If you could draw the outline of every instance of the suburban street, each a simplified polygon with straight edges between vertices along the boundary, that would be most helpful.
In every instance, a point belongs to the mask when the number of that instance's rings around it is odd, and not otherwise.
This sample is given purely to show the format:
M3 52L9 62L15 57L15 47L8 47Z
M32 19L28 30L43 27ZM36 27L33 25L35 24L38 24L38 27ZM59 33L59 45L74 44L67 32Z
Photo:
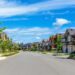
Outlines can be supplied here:
M8 57L7 59L3 60L0 61L0 75L75 75L75 60L67 59L59 58L55 57L50 54L44 54L32 52L20 52L19 54L12 56Z

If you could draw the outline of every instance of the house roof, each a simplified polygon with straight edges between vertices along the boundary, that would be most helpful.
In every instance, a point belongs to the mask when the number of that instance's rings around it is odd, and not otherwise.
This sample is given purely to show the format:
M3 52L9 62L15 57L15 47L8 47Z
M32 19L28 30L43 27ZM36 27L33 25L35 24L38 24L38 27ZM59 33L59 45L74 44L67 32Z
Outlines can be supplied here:
M69 34L70 35L75 35L75 29L67 29L66 33L67 31Z

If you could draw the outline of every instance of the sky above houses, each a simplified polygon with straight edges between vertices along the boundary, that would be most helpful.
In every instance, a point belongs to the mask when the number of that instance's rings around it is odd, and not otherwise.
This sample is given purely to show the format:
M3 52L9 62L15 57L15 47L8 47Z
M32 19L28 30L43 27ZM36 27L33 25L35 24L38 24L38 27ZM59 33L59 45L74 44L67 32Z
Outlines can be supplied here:
M59 33L63 33L66 29L71 28L75 28L75 0L0 0L0 21L2 22L0 26L1 27L6 27L6 30L5 31L8 35L14 42L21 42L26 43L40 41L43 39L47 39L52 35Z

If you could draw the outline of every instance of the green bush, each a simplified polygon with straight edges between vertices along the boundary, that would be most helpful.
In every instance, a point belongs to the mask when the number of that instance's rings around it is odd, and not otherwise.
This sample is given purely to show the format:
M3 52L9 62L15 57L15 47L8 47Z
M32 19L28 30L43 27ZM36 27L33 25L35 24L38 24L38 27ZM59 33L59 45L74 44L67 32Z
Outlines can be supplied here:
M69 58L74 59L75 59L75 52L74 52L70 53L70 54Z

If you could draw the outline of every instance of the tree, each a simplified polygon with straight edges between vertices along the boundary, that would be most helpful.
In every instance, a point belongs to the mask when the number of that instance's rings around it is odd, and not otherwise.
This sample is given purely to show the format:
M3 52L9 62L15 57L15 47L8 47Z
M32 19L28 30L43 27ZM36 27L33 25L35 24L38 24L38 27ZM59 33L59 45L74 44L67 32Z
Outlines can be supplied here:
M5 27L1 28L0 29L0 33L1 33L7 28Z
M37 51L37 44L33 43L32 46L31 51Z
M11 42L13 41L6 36L8 35L3 32L6 28L4 27L5 28L0 28L0 36L1 34L0 41L0 52L4 53L5 52L12 53L10 52L15 52L19 50L19 45L15 43Z
M62 48L63 44L61 41L62 39L62 35L57 35L56 45L57 49L57 52L62 52Z
M5 49L4 47L6 46L3 46L4 42L1 37L0 40L0 49L1 53L3 49L3 53ZM0 36L2 34L5 29L5 26L4 28L0 28Z

